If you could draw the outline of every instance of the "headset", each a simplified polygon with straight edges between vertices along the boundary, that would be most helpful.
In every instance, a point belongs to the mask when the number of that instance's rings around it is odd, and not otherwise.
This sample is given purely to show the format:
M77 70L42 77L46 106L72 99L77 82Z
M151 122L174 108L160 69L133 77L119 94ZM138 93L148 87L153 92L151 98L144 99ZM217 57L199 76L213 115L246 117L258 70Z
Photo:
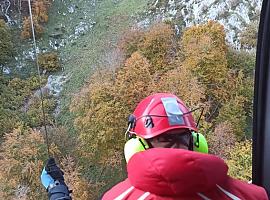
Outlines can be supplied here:
M128 119L128 128L125 134L127 140L124 146L124 153L126 161L127 163L129 160L135 153L147 150L147 149L151 148L151 147L144 138L137 136L136 133L130 131L130 129L135 127L135 125L136 119L134 115L130 115ZM202 133L192 131L192 135L193 151L199 152L202 153L208 153L208 144L206 139ZM150 125L151 120L148 120Z

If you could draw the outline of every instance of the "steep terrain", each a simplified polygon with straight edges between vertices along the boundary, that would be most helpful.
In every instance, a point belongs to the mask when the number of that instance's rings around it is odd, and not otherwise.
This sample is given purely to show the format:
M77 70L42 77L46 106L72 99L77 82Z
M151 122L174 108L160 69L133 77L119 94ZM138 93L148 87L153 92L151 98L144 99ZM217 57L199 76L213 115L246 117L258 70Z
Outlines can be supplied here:
M226 38L229 43L234 44L235 47L240 48L239 38L239 34L247 27L247 25L259 19L262 0L230 0L226 1L218 0L188 0L190 1L182 0L157 0L150 3L148 9L145 19L141 20L139 23L140 26L150 25L154 20L173 21L176 25L176 31L179 31L186 27L207 22L209 20L214 20L219 22L225 27L226 33Z

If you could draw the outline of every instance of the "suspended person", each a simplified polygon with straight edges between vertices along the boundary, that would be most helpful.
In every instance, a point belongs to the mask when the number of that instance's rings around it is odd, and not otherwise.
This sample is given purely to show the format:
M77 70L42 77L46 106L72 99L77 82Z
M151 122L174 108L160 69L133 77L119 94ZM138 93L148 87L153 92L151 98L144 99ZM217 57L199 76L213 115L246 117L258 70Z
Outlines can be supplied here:
M207 154L208 149L206 140L198 131L197 127L192 114L181 100L173 94L161 93L157 93L144 99L139 103L134 112L129 118L128 123L128 140L124 148L127 164L128 178L114 186L101 197L102 200L133 200L137 199L144 200L156 199L163 200L182 200L180 199L191 200L202 199L206 200L213 199L230 199L237 200L241 199L254 200L267 200L268 198L264 188L238 180L234 179L227 175L228 167L223 160L216 156ZM46 187L43 177L41 176L42 184ZM57 178L52 178L54 182L58 180ZM63 195L69 195L65 192L62 192ZM61 181L60 185L54 187L61 187ZM48 190L52 198L50 190Z

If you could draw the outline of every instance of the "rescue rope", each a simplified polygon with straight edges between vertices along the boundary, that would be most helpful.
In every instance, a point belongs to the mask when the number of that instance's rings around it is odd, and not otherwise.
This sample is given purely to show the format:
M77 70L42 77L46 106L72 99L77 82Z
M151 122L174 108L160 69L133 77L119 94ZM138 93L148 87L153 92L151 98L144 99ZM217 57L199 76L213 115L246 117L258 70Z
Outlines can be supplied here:
M33 20L32 13L31 2L32 1L28 0L29 12L31 24L32 34L33 42L34 46L34 50L36 61L37 70L39 79L39 86L41 102L42 116L44 125L45 133L47 148L48 157L50 157L49 145L48 130L47 132L46 122L46 118L44 106L44 101L43 94L41 86L42 85L42 81L40 71L40 67L39 67L37 54L38 54L37 46L35 38L35 32Z

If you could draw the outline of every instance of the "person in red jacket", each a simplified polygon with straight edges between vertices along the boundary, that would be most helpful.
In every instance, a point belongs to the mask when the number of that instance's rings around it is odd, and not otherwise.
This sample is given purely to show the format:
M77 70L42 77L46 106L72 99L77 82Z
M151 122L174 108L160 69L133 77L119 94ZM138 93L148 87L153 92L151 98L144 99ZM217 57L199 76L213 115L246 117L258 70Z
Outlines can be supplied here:
M183 200L194 200L198 199L209 200L229 199L236 200L267 200L268 198L264 188L235 179L227 175L228 167L223 160L218 157L200 152L207 152L207 147L204 139L201 135L197 133L198 129L192 115L192 113L179 98L172 94L163 93L159 93L150 96L144 99L139 103L134 112L129 118L128 141L125 146L125 155L127 163L128 178L115 186L108 191L102 196L102 200Z

